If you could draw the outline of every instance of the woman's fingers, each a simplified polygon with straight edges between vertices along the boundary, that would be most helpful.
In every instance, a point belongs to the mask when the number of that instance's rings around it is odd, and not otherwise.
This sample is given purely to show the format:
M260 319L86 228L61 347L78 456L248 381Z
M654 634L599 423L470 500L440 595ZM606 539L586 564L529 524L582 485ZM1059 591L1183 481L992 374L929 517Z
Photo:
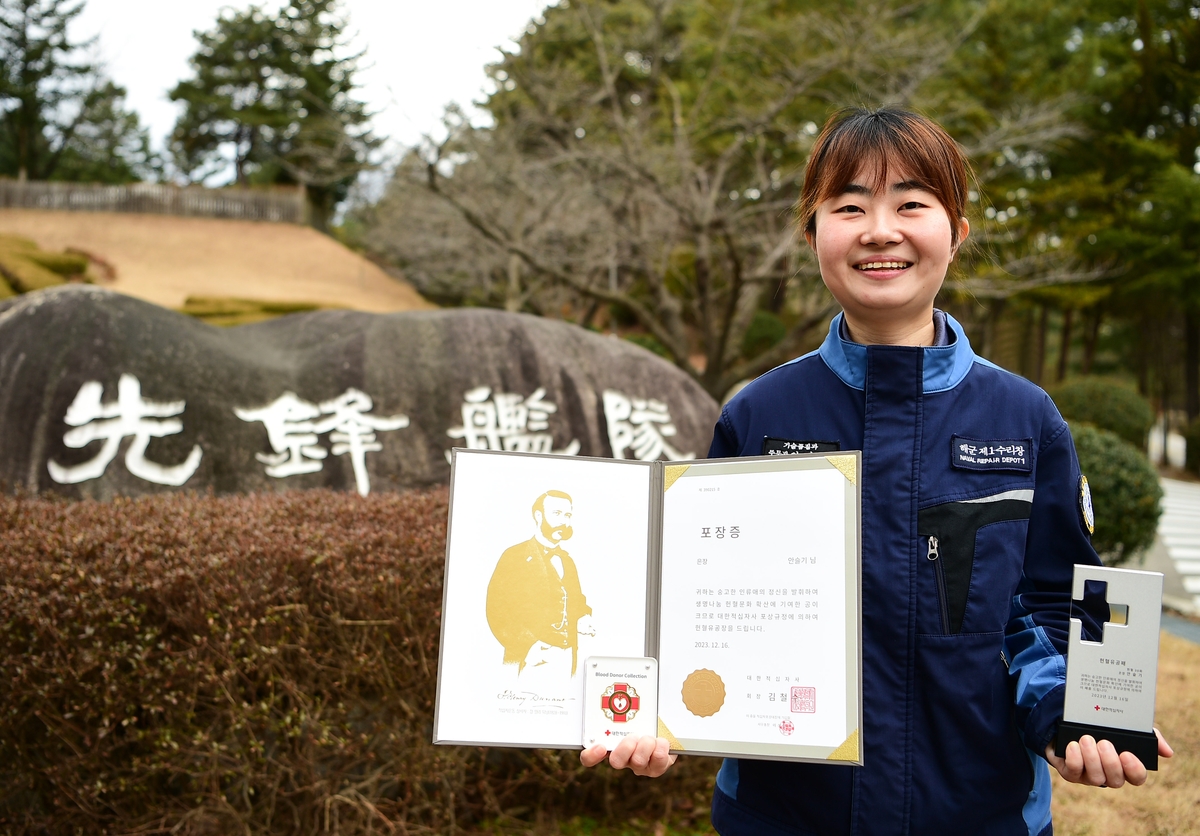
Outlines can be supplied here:
M593 746L583 750L580 755L581 763L586 767L593 767L602 762L608 756L608 752L604 746L599 743Z
M645 736L623 739L612 752L606 752L603 746L599 744L584 750L580 757L581 763L587 767L595 766L604 760L606 756L613 769L627 768L638 775L650 777L659 777L676 761L676 756L670 754L668 741L663 738Z

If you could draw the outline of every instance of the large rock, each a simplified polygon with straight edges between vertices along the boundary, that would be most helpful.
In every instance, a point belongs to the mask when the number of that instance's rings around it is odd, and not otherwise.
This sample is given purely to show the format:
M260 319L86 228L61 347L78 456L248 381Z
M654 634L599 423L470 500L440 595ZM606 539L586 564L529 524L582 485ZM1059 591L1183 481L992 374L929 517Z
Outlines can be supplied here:
M636 346L559 322L488 310L419 311L390 314L324 311L223 330L133 298L85 286L67 286L0 302L0 482L9 488L102 498L182 488L226 492L281 490L323 486L351 490L391 490L448 481L447 453L454 445L642 459L704 456L718 412L717 403L683 372Z

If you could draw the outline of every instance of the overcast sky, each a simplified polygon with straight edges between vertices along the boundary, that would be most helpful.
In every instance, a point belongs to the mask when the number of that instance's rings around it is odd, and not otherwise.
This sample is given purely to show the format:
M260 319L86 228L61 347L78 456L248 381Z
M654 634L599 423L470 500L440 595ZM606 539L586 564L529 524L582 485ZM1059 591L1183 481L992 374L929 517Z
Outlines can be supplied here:
M348 16L353 48L366 50L359 75L360 95L376 113L374 128L394 143L415 144L423 133L437 132L444 106L453 100L465 106L481 97L487 78L482 68L497 59L497 48L514 49L513 40L547 5L549 0L343 0L342 11ZM176 105L167 99L167 91L189 73L187 60L195 51L194 29L211 29L222 7L245 8L252 4L211 0L88 0L72 32L76 40L97 35L99 54L114 81L128 89L128 106L139 114L159 149L177 119ZM282 0L259 0L259 5L277 10Z

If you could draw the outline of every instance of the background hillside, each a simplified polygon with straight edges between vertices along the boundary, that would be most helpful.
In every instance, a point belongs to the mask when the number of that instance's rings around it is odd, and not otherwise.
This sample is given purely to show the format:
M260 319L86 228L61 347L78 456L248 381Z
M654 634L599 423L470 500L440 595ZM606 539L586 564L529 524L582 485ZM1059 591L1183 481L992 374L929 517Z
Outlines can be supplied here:
M390 312L434 307L403 280L395 279L374 264L312 228L292 224L151 215L0 209L0 232L28 237L46 251L81 250L115 268L115 278L102 284L110 289L170 308L182 308L187 297L231 297L278 302L301 302L373 312Z

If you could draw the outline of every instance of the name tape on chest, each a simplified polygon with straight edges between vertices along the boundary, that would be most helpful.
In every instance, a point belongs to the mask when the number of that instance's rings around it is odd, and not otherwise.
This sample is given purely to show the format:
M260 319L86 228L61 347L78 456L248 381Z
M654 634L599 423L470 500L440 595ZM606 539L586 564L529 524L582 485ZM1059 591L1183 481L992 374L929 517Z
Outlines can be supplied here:
M951 463L956 468L987 471L992 470L1033 472L1033 438L1006 439L989 439L983 440L954 435L951 442Z
M839 441L802 440L794 440L764 436L761 455L778 456L788 456L817 453L839 452L841 449Z

